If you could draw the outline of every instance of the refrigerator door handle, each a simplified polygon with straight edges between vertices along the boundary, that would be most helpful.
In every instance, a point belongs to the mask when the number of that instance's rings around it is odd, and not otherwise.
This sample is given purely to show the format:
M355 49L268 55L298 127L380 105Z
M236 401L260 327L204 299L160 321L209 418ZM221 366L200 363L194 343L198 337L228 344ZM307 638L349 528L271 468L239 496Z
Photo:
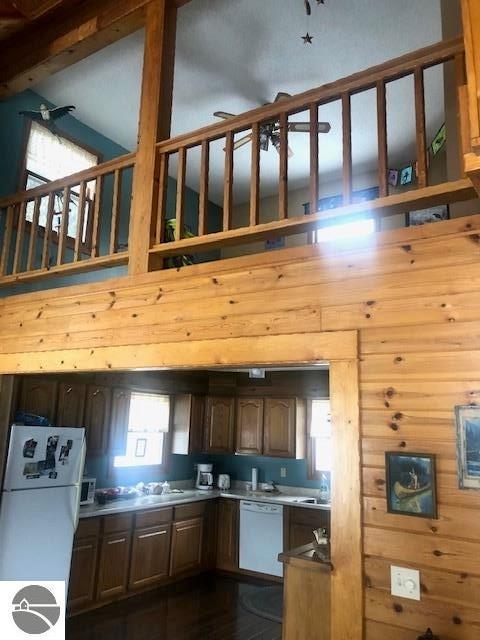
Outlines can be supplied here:
M80 497L81 492L82 480L86 456L86 440L84 436L82 443L81 459L81 463L79 466L79 475L77 483L77 495L75 516L74 525L74 533L76 532L78 527L80 514Z

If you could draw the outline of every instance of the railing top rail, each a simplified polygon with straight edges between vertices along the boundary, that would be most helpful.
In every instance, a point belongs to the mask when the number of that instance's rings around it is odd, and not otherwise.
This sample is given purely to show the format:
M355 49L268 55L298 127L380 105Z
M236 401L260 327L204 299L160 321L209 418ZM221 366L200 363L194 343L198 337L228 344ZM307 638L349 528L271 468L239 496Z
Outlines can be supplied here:
M100 164L93 167L39 186L29 190L18 192L0 199L0 208L3 208L26 201L30 201L37 197L43 197L54 191L61 190L68 186L73 186L81 182L93 180L100 176L108 174L118 169L122 169L134 165L136 153L130 153Z
M449 40L440 42L370 68L347 77L272 104L257 108L223 122L213 124L185 134L157 143L157 147L161 153L172 153L183 147L189 148L197 145L206 140L212 141L221 138L231 131L238 132L250 128L252 124L279 117L283 113L293 114L304 110L312 104L325 104L337 99L344 93L354 94L374 87L380 81L389 82L411 74L417 67L427 68L447 61L464 52L464 42L462 36Z

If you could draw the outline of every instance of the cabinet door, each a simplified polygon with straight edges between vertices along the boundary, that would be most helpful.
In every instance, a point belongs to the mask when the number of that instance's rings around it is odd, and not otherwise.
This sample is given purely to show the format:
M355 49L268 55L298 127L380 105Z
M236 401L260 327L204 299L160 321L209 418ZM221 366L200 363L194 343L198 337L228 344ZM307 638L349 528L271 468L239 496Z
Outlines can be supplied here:
M264 455L275 457L295 457L295 430L296 402L295 398L265 398L265 405L264 430Z
M77 611L88 607L94 602L95 596L95 577L97 564L98 550L98 539L96 536L79 540L75 540L72 551L72 556L69 583L68 598L68 609L71 611Z
M84 384L72 383L60 383L58 389L58 403L56 423L58 426L73 427L79 427L83 426L84 408L85 403L86 387Z
M172 441L172 453L176 454L185 455L202 452L203 443L204 398L205 397L190 394L175 394L173 401L173 418Z
M234 399L229 397L211 397L207 397L205 423L206 444L205 449L207 453L233 453L234 449Z
M220 569L233 571L238 570L238 550L239 528L239 504L237 500L222 499L219 503L218 508L218 527L217 550L217 568Z
M128 424L130 404L131 392L125 389L113 389L112 400L109 440L109 452L113 455L125 455L127 440Z
M85 407L84 426L86 427L87 453L91 455L102 455L106 452L107 434L110 417L111 395L110 389L106 387L94 385L88 385L87 390Z
M177 522L173 523L171 552L170 575L175 576L188 572L200 570L202 561L203 517L198 517L190 520Z
M236 449L237 453L256 455L261 455L263 450L263 417L264 403L263 399L255 398L238 398L236 405Z
M288 518L288 523L286 527L286 532L287 536L284 542L285 551L288 551L313 542L313 530L319 528L326 528L328 533L330 530L330 512L326 510L316 509L307 509L299 507L284 508L284 518Z
M217 500L210 500L205 503L204 519L204 523L202 551L202 566L203 570L208 571L215 569L216 564L217 542L218 505Z
M129 589L133 590L141 588L151 584L160 582L164 579L168 578L169 571L171 528L170 524L159 526L140 529L135 530L133 537L131 563L129 581Z
M57 382L46 378L25 376L22 380L20 400L18 408L20 410L38 415L47 418L53 425L55 421L55 415L57 391Z
M127 588L130 550L131 536L130 531L110 534L103 537L101 547L97 588L97 598L105 600L125 593Z

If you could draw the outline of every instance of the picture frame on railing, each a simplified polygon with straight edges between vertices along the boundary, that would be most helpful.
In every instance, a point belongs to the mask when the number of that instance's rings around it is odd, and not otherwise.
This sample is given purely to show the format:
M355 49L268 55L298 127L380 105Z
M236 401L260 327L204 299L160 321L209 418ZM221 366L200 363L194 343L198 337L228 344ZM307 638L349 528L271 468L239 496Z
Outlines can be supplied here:
M432 207L407 213L406 216L406 226L417 226L451 219L450 218L450 210L449 205L441 205Z
M351 204L357 204L362 202L366 202L378 199L379 195L379 187L372 187L352 192ZM336 209L343 206L343 195L335 195L333 196L325 197L318 200L317 207L317 212ZM310 215L310 203L308 202L303 204L304 215Z

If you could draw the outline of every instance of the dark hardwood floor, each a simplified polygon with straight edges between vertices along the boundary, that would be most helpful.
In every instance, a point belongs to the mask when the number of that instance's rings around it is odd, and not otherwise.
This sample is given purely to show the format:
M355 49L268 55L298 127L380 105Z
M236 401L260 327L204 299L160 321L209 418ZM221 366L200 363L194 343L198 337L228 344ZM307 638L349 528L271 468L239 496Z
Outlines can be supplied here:
M201 577L113 604L98 610L77 616L67 621L66 630L66 640L281 640L281 624L266 620L244 610L240 602L241 595L250 589L258 587L256 583L208 574Z

